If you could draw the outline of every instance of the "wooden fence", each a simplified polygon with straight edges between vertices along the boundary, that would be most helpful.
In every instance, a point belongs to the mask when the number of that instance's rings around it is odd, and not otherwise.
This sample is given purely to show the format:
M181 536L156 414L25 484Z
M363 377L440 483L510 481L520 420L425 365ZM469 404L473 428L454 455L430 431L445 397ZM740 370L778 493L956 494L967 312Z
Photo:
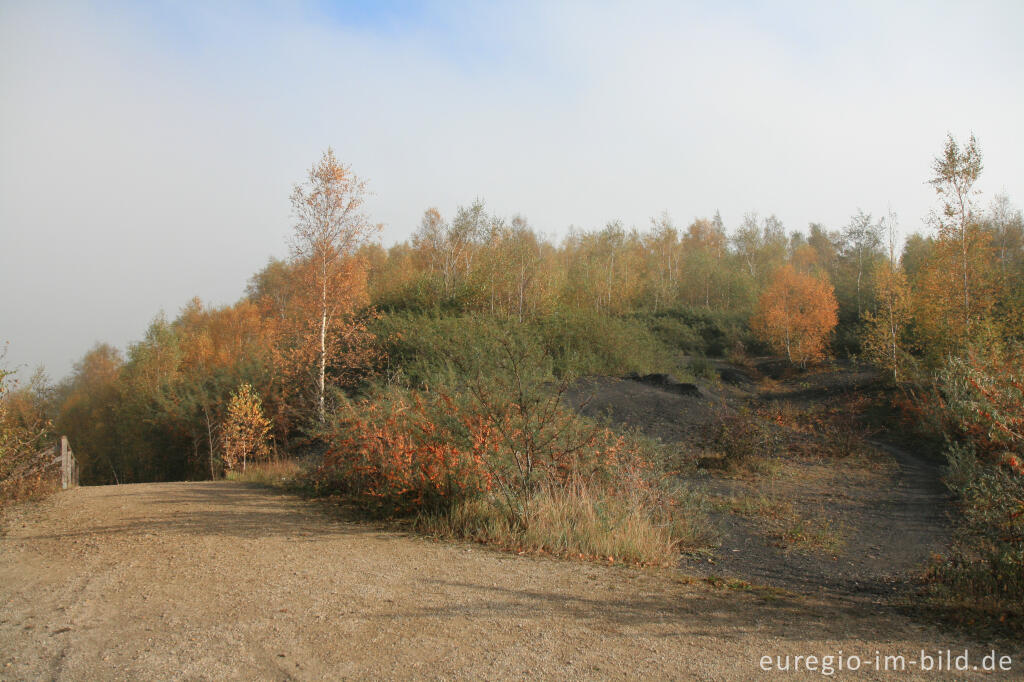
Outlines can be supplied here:
M78 486L79 480L79 470L77 461L70 446L66 436L62 436L54 446L54 455L53 464L60 463L62 489L66 489Z

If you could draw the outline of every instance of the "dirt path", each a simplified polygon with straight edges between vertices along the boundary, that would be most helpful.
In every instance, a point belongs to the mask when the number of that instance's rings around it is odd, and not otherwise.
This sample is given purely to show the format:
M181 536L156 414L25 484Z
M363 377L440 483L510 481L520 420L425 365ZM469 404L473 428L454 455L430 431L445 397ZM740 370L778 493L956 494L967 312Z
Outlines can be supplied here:
M953 504L941 477L940 463L875 439L870 443L882 453L878 460L851 465L847 460L817 459L813 456L784 454L777 461L779 473L773 475L725 476L699 471L687 481L726 508L711 513L721 538L709 557L701 553L683 558L682 569L695 575L747 581L830 598L838 597L874 601L900 595L933 555L946 550L954 528L947 515ZM757 369L735 367L719 361L716 369L724 379L718 384L699 382L699 393L686 395L640 381L601 377L579 381L568 395L569 403L589 416L610 419L613 424L635 428L666 443L678 443L698 454L707 437L701 433L721 415L785 404L793 411L847 406L850 396L873 396L875 373L851 367L769 381L765 375L788 364L766 361ZM807 550L777 537L780 530L797 525L802 518L808 527L825 527L834 538L835 548ZM735 506L765 506L761 514L736 514Z
M0 679L233 679L446 678L609 678L748 679L757 673L761 655L852 653L871 658L876 651L914 655L922 648L970 646L981 657L984 644L959 641L883 610L754 592L721 590L683 580L676 574L509 555L466 545L444 544L335 520L317 505L243 484L218 481L81 488L11 514L0 543ZM913 678L918 670L909 668L899 679ZM1020 652L1009 652L1020 670Z

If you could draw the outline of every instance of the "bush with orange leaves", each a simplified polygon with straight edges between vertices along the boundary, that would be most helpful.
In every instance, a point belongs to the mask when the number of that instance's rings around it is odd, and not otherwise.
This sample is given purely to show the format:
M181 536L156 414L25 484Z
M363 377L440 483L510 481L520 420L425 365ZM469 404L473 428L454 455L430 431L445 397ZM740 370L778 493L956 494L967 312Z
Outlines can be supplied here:
M352 403L343 408L323 435L329 446L317 475L318 489L357 497L368 509L387 515L445 511L461 501L489 493L499 500L512 525L527 525L531 495L542 485L565 487L580 479L603 484L627 475L638 477L646 465L628 441L607 429L584 422L577 415L556 404L540 404L535 411L522 404L513 407L480 401L471 394L460 394L457 399L443 393L391 391L367 400ZM562 393L558 389L547 400L556 402Z
M330 445L321 467L315 472L314 487L322 494L340 494L359 503L365 511L380 516L416 516L418 528L430 534L468 539L522 551L641 564L671 565L682 545L693 548L706 545L710 537L703 501L684 490L670 490L665 479L659 479L638 442L586 421L555 404L534 413L528 406L487 404L468 392L453 398L444 394L392 391L390 395L347 405L323 435Z
M620 470L642 466L624 440L603 427L587 423L561 403L569 381L566 377L553 386L550 357L529 341L509 335L480 334L478 347L452 359L464 381L458 386L434 392L388 387L366 400L345 405L322 435L329 447L322 471L322 485L362 497L394 513L444 509L463 498L491 492L502 499L511 523L526 524L530 494L541 484L564 486L573 478L604 479L621 476Z
M939 376L940 391L936 405L945 414L946 430L951 436L968 439L982 452L1005 461L1011 470L1016 470L1013 464L1024 452L1024 349L1018 348L1001 352L990 347L983 353L969 351L964 358L954 357L949 359Z
M0 507L9 501L42 496L55 490L54 473L51 449L44 447L53 435L51 423L46 417L43 376L37 372L28 386L12 391L12 371L6 370L2 363L5 348L0 348Z
M323 435L329 446L317 475L316 485L321 491L342 493L356 497L372 511L385 514L403 514L444 509L457 501L490 490L493 478L484 462L491 439L487 425L458 415L453 401L446 395L429 395L412 392L407 395L385 396L350 404L342 408Z

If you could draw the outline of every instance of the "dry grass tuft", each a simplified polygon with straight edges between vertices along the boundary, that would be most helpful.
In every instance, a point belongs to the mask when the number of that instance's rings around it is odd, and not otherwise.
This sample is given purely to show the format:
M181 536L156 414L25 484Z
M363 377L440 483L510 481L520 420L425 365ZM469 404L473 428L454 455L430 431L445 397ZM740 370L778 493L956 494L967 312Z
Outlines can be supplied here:
M225 475L228 480L253 483L269 487L289 489L299 487L303 484L305 469L296 459L282 458L247 464L245 471L230 471Z
M421 530L444 537L462 538L522 551L574 558L618 562L640 565L671 565L678 559L680 549L705 548L713 538L702 501L694 496L676 495L671 503L642 488L626 494L580 483L567 488L540 487L529 499L524 525L512 524L496 498L478 498L467 500L441 516L423 516L417 521Z

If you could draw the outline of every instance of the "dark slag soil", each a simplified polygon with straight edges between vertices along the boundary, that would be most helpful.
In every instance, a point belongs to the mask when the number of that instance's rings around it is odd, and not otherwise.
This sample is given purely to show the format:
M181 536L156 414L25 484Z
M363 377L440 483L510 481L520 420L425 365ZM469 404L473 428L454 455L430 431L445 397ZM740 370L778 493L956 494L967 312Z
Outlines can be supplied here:
M952 532L950 495L941 480L941 460L928 453L913 452L889 442L897 434L873 433L868 441L876 452L869 460L847 461L814 456L813 438L803 433L789 434L806 443L801 452L782 452L774 472L732 475L698 469L686 477L689 483L708 494L715 508L711 515L720 532L719 544L708 553L687 555L680 564L684 571L706 577L741 580L781 588L801 594L817 594L876 601L904 595L931 557L947 548ZM718 363L719 382L698 381L700 395L681 395L667 387L633 379L589 378L576 383L566 400L589 416L603 418L620 427L634 428L665 443L679 445L685 456L696 457L705 445L707 429L723 414L751 413L783 403L788 411L860 409L853 397L876 396L874 373L844 365L819 373L792 373L779 361L765 360L747 368ZM807 547L778 536L796 522L792 518L766 519L729 510L730 501L739 498L770 499L785 506L784 516L797 518L837 540L829 547Z

